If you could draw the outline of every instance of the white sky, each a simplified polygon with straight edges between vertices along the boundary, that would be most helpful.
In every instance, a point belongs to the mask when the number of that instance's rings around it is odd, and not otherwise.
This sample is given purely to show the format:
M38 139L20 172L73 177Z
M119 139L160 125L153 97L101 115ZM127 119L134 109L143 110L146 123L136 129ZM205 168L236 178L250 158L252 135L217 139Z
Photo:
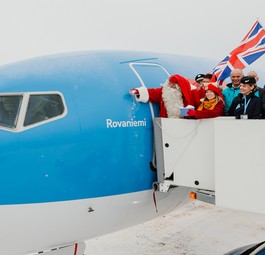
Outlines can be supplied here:
M232 0L213 1L209 0L73 0L0 0L0 31L1 37L0 46L0 65L31 57L62 52L81 50L110 49L140 50L199 56L221 60L233 49L237 46L254 23L257 17L265 26L265 0L259 0L246 1ZM265 55L250 68L265 67Z

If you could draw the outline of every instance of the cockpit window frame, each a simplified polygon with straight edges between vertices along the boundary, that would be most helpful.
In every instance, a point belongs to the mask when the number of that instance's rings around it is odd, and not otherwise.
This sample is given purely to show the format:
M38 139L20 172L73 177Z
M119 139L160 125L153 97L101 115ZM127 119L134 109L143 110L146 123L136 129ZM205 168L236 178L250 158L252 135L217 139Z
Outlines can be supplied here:
M20 132L33 128L38 127L38 126L64 118L68 113L68 111L66 103L64 96L61 92L57 91L34 91L29 92L20 92L0 93L0 96L22 96L22 102L18 110L17 121L15 128L3 126L0 125L0 130L4 130L12 132ZM28 107L30 96L32 96L33 95L59 95L61 99L63 105L64 111L59 115L31 124L24 126L24 123Z

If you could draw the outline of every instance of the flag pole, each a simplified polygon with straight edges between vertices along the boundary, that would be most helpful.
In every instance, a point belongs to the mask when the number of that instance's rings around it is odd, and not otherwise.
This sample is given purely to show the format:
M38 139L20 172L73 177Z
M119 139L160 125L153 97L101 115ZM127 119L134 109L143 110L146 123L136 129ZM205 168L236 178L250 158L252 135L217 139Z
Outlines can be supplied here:
M263 23L261 22L260 21L258 17L256 17L257 20L264 29Z

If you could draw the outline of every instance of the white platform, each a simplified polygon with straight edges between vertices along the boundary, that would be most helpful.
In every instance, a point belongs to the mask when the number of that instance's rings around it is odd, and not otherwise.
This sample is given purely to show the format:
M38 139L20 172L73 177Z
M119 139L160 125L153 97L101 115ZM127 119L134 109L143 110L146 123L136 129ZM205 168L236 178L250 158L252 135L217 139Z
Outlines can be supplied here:
M232 117L222 117L218 118L195 120L158 118L154 122L155 132L155 140L157 160L158 182L162 189L170 183L176 186L185 186L200 189L211 190L215 191L215 198L216 205L265 214L265 204L264 200L265 192L265 187L264 183L265 177L265 120L238 120Z
M87 246L85 255L134 255L138 254L143 255L170 255L174 254L179 255L220 255L235 248L265 240L265 216L258 214L252 214L245 212L222 208L200 202L193 202L162 217L134 227L108 235L86 241Z

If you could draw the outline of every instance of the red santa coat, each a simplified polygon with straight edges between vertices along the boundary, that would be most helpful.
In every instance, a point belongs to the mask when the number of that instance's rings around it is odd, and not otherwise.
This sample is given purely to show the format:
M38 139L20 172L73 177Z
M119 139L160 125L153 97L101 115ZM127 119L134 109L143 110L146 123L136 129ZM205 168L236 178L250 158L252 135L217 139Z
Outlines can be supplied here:
M167 111L165 105L162 95L162 93L163 87L157 88L148 88L148 89L141 87L143 88L138 88L138 89L140 93L139 101L146 102L151 101L149 102L159 103L160 109L160 117L168 117ZM194 93L191 92L191 85L187 79L177 74L170 76L169 81L178 84L180 88L182 93L183 105L185 107L188 105L196 105L197 98Z
M168 117L167 112L164 101L163 102L162 93L162 89L164 88L149 88L148 91L149 99L148 101L156 103L159 103L160 111L160 117ZM189 97L190 97L189 102L184 96L183 99L183 104L185 108L188 105L194 105L193 101L191 99L191 93L188 94L190 94Z

